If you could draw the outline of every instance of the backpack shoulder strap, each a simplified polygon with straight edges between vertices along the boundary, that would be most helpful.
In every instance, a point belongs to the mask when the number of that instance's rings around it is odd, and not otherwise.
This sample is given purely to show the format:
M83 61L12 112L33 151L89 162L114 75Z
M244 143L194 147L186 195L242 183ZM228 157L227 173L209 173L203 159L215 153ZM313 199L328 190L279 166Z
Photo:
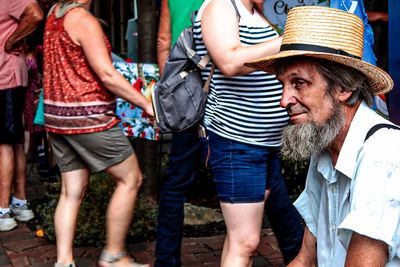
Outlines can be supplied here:
M237 19L239 22L241 17L236 4L235 0L231 0L232 3L234 7L236 12Z
M197 17L198 11L199 10L196 10L192 12L191 15L191 22L192 24L190 25L194 26L196 17Z
M212 64L210 72L208 77L203 87L203 90L207 95L209 91L209 86L211 82L212 77L214 73L215 68L215 64L213 61Z
M364 142L377 131L380 129L385 128L391 129L395 129L400 130L400 127L396 125L391 124L387 124L383 123L381 124L377 124L375 125L368 131L364 140Z

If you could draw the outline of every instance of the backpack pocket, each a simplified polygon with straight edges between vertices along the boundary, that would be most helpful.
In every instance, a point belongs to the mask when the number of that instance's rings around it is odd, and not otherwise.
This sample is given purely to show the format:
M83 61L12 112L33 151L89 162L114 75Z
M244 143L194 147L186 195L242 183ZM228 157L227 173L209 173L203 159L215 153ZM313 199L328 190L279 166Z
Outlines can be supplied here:
M203 84L200 74L196 69L188 72L182 72L176 75L165 83L159 85L159 86L155 91L155 102L158 120L158 125L163 132L178 132L187 129L199 121L203 117L207 95L203 90L202 86Z

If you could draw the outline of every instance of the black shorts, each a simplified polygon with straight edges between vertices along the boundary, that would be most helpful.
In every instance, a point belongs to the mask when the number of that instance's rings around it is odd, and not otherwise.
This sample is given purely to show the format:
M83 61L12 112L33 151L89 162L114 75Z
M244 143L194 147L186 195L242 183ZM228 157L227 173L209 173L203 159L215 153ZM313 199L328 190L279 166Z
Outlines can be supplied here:
M24 101L26 92L26 88L22 87L19 87L11 89L4 89L0 90L0 144L18 144L23 143L24 137L23 117L22 112L23 114Z

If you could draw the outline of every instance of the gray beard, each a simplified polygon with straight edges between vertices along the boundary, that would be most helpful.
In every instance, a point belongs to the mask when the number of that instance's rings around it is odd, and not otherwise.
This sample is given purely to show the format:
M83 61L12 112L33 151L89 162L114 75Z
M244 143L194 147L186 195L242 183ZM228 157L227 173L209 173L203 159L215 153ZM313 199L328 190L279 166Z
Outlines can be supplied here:
M344 117L340 108L338 105L335 105L333 114L327 119L329 120L320 127L313 122L304 123L296 125L289 125L283 130L281 155L295 161L300 161L308 159L314 154L321 152L329 146L339 133L343 127L345 122Z

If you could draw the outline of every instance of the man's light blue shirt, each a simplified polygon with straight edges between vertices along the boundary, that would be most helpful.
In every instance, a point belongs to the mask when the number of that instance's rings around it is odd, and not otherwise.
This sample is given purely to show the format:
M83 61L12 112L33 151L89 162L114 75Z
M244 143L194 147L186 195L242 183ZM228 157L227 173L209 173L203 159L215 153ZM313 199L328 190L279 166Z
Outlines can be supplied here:
M317 239L317 254L318 266L328 266L337 267L344 266L347 251L352 234L354 232L385 242L388 246L389 254L389 261L386 266L400 266L400 130L383 128L376 132L364 143L365 136L371 127L380 123L391 123L372 111L363 101L359 107L351 124L341 150L335 167L333 167L331 158L326 151L312 157L307 177L305 189L294 204L302 216L310 231Z

